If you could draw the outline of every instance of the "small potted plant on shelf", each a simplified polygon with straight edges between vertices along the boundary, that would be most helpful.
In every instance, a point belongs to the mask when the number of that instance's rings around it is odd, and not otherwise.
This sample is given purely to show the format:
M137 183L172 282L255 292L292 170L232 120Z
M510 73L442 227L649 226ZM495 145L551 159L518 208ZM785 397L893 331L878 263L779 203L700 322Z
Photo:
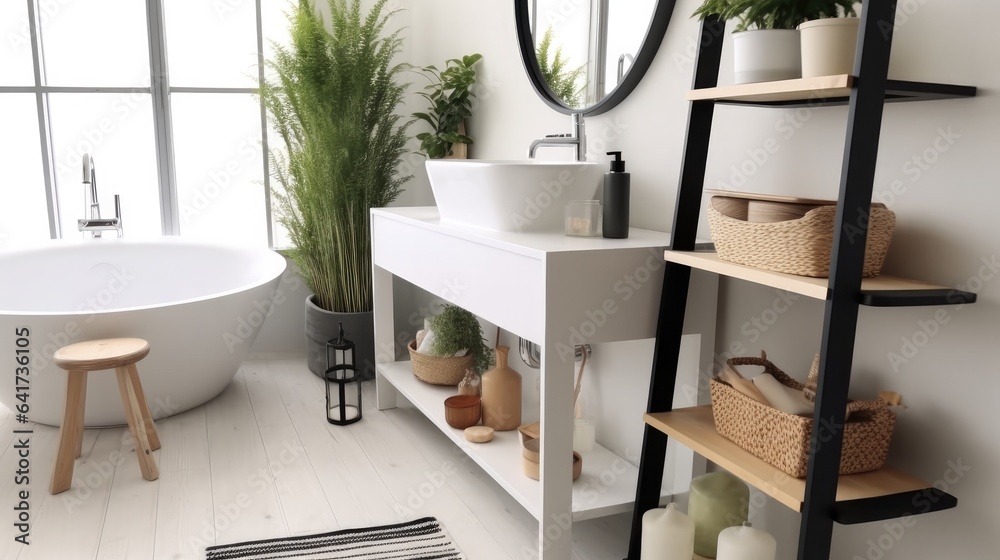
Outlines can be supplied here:
M493 350L486 344L480 323L474 314L460 307L446 304L441 313L428 319L428 332L418 335L419 340L411 341L408 347L415 376L425 382L438 385L457 385L462 381L467 369L472 369L478 376L490 369L494 363Z
M852 74L854 65L859 28L859 21L853 0L814 0L810 2L811 10L804 15L808 19L799 25L801 48L802 77L808 77L845 74Z
M416 135L426 156L431 159L452 158L465 159L467 155L467 145L474 142L465 132L465 120L472 115L471 107L475 96L471 90L476 80L475 64L482 59L482 54L472 54L459 59L447 59L445 68L441 70L431 64L418 70L430 83L419 94L429 102L430 106L427 112L415 112L412 116L429 124L432 132L422 132Z
M802 74L801 48L798 26L808 20L833 17L839 14L855 15L853 4L850 0L706 0L693 14L703 20L706 16L715 15L725 20L736 19L737 23L734 32L734 58L735 80L737 84L800 78Z

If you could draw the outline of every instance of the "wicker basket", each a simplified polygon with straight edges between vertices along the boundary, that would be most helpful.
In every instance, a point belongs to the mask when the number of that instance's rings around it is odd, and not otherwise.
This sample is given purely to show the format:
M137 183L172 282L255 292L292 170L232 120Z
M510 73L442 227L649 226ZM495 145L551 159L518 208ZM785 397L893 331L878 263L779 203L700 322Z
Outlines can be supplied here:
M474 356L470 355L459 357L439 357L417 352L415 339L408 344L408 349L412 365L414 376L420 380L433 385L457 386L464 377L466 370L472 368L474 364Z
M740 447L776 468L796 478L802 478L806 476L813 419L786 413L752 399L721 380L713 378L710 382L713 416L717 431ZM887 455L895 423L895 414L886 407L885 403L880 401L853 401L848 404L850 419L845 426L840 467L840 474L852 474L876 470L882 467ZM785 374L766 358L732 358L726 362L731 365L761 365L782 384L800 390L803 385Z
M724 197L713 197L708 209L708 217L713 241L720 259L735 263L783 273L824 278L829 276L836 210L836 206L821 206L809 211L800 219L766 223L750 222L721 212L724 203L727 207L737 200ZM895 224L895 214L880 203L871 206L863 273L864 278L878 276L887 253Z

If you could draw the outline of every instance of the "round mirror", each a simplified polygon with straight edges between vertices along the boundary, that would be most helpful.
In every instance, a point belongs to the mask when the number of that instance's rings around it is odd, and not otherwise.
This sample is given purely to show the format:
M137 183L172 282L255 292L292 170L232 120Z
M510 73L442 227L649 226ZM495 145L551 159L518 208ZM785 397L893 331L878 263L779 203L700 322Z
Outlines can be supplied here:
M515 0L515 15L521 58L532 85L543 100L557 111L568 114L577 113L596 115L608 111L622 101L636 86L650 65L662 40L676 0L519 0Z

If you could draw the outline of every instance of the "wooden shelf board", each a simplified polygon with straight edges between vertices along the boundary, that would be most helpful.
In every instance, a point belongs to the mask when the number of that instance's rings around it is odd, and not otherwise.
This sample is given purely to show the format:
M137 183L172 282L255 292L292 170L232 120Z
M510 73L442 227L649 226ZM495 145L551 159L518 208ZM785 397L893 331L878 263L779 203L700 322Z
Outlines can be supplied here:
M465 440L463 432L447 425L444 416L444 399L458 393L455 387L429 385L415 378L409 361L378 364L378 370L396 389L493 478L530 513L537 519L541 514L541 484L523 474L520 439L516 430L495 433L494 441L483 444L474 444ZM595 445L591 451L583 453L583 471L579 479L573 483L573 520L579 521L632 511L638 479L638 469L623 458L600 445ZM663 491L662 498L670 498L670 492Z
M787 107L824 105L842 105L848 102L854 83L854 76L844 74L787 80L734 85L690 90L686 98L691 101L702 101L709 100L724 103ZM916 101L974 97L977 91L975 87L955 85L897 80L887 80L885 102Z
M849 96L853 85L853 75L838 75L754 83L690 90L687 95L688 100L693 101L701 100L734 101L765 103L819 99Z
M666 250L664 256L667 261L792 292L816 299L827 300L829 278L816 278L779 273L733 263L720 259L715 252L695 252ZM864 297L864 293L891 294L918 294L922 292L937 294L941 297L927 298L919 305L937 305L967 303L964 299L960 301L948 298L949 293L954 297L961 293L946 287L885 275L862 280L862 304L871 300ZM916 305L910 299L908 305Z
M801 512L805 493L805 480L793 478L759 459L722 436L716 431L710 405L644 415L646 423L692 449L793 510ZM885 467L877 471L840 477L837 495L837 502L875 498L928 489L932 485L894 469Z

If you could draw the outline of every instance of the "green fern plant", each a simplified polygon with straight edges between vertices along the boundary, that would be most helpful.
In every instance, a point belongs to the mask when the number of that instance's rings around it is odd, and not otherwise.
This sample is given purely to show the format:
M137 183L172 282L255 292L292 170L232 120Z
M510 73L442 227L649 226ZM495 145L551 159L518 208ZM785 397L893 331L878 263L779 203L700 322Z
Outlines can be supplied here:
M416 135L426 156L433 159L443 158L451 154L454 143L473 144L472 138L458 132L460 125L472 115L472 103L475 97L471 90L476 80L476 71L473 67L483 56L477 53L458 59L450 59L446 61L445 69L440 71L432 65L417 69L429 82L424 91L418 93L431 104L427 112L415 112L413 116L429 124L433 132L423 132Z
M279 222L286 227L294 247L288 251L320 308L340 312L363 312L372 310L369 208L386 206L400 194L403 184L409 177L398 177L396 170L407 140L406 127L394 111L401 105L406 84L398 82L405 66L391 62L402 46L399 31L385 32L386 23L394 12L383 13L387 0L377 0L367 15L362 15L359 0L329 0L330 32L315 11L311 0L300 0L288 14L291 42L288 48L275 44L273 58L265 62L270 77L258 90L271 122L280 137L283 149L271 149L269 155L272 172L277 181L273 191Z
M540 72L548 85L557 98L562 100L568 107L576 109L581 106L586 85L586 81L582 84L578 84L586 69L585 65L572 69L566 67L567 63L561 47L557 47L552 53L553 29L551 25L546 31L536 50L536 58L539 65Z
M482 374L492 368L494 364L493 350L486 344L481 327L475 315L464 309L447 303L441 313L429 319L430 328L434 335L434 340L430 349L432 354L439 356L452 356L465 348L474 358L474 368L477 374Z
M751 28L762 29L794 29L801 23L811 20L832 17L857 15L854 0L707 0L692 14L701 20L710 15L716 15L725 20L738 19L735 31L744 31Z

